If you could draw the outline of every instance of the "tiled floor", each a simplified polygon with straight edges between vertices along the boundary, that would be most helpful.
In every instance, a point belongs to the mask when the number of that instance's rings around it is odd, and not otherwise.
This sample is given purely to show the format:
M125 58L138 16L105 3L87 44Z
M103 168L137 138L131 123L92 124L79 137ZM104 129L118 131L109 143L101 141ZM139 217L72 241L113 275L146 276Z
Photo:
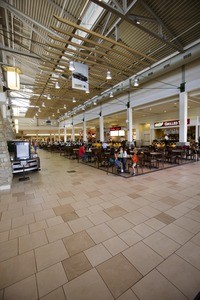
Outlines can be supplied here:
M14 177L11 191L0 192L0 300L34 300L38 299L49 300L106 300L110 299L129 300L143 299L152 300L171 300L194 299L200 289L200 162L183 165L161 171L127 179L103 172L60 156L54 153L50 153L40 150L39 154L41 158L41 171L29 174L30 180L22 182L18 180L20 176Z

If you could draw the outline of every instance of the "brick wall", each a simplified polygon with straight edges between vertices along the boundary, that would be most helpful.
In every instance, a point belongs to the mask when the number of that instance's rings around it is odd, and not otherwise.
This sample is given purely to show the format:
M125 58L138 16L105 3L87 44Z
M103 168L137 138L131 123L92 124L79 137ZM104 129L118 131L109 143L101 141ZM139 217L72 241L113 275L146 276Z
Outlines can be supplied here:
M0 190L10 189L12 181L12 176L13 178L11 164L7 146L7 140L13 139L13 134L12 130L8 121L3 119L0 110Z

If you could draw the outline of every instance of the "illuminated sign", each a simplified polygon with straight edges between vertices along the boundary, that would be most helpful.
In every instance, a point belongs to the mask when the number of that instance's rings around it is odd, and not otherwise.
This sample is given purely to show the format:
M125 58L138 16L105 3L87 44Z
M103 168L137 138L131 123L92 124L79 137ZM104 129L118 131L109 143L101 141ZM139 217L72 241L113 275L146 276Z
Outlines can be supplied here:
M110 128L110 131L117 131L121 130L121 127L114 127Z
M166 127L175 126L179 126L180 124L180 120L172 120L168 121L165 121L155 122L154 125L155 128ZM190 124L190 119L187 119L187 124Z

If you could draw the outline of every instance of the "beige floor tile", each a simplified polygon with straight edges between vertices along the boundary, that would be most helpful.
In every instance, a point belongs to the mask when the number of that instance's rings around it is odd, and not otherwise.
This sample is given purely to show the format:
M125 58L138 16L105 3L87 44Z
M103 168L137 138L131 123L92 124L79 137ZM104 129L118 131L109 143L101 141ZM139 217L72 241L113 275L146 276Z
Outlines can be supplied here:
M100 212L93 213L88 216L88 218L94 225L98 225L107 221L111 220L111 217L106 214L106 213L102 211L98 211Z
M117 217L119 218L115 218L110 221L106 222L107 225L114 231L118 234L119 234L133 227L134 225L122 217Z
M26 205L26 201L24 201L26 200L14 203L10 203L8 206L8 211L11 210L13 210L25 207Z
M26 225L10 230L9 237L9 239L13 239L27 234L29 233L29 229L28 225Z
M1 200L0 203L0 212L7 211L8 209L8 203L1 203Z
M73 256L62 261L62 264L66 273L67 277L69 281L92 269L92 266L87 258L83 252L82 252Z
M130 229L120 234L119 235L120 238L124 241L130 246L131 246L137 243L143 239L143 238L132 229Z
M91 198L98 197L102 195L103 194L99 191L95 190L95 191L86 192L86 195Z
M138 300L137 296L135 295L131 289L130 289L127 291L118 298L116 299L119 300Z
M35 213L35 218L36 222L50 218L54 217L55 215L54 211L52 210L54 209L48 209L46 210L40 211Z
M175 208L172 208L164 212L166 213L166 214L176 219L177 219L184 215L185 213L179 211L174 209Z
M194 298L199 291L200 283L200 271L195 268L190 264L175 254L171 256L162 263L157 268L159 272L160 272L174 285L186 296L190 299L194 299Z
M150 206L145 206L141 208L139 210L137 210L146 216L150 218L151 218L161 213L160 212L159 210L154 208Z
M78 253L83 251L95 245L94 241L92 239L85 230L81 232L79 232L67 237L63 238L63 242L70 256L71 256Z
M66 191L64 192L60 192L57 194L60 199L73 196L75 195L70 191Z
M174 221L174 224L183 228L191 232L196 234L197 233L200 231L200 223L193 220L189 218L187 218L184 216L178 219L179 220Z
M101 204L98 204L90 206L89 205L88 209L90 212L91 213L87 215L89 215L93 213L94 213L104 210L101 208L103 207L99 205Z
M116 237L113 237L109 239L104 242L103 243L103 244L109 251L113 256L123 251L128 248L128 246L123 240L118 237L114 236Z
M137 211L133 211L135 212L126 213L128 214L124 215L124 218L127 219L127 220L135 225L137 225L141 223L142 223L148 219L149 218Z
M95 269L93 269L89 271L69 282L65 285L64 284L64 289L67 299L74 300L103 300L110 300L114 299L101 277Z
M87 216L91 214L91 211L87 208L82 208L84 209L77 210L76 213L79 217Z
M22 213L22 208L18 208L18 209L11 210L2 212L1 222L2 221L7 220L15 218L22 216L23 212Z
M122 254L119 254L106 261L100 265L96 267L97 270L109 288L114 297L117 298L138 281L142 278L142 275L134 267Z
M133 265L142 275L146 275L148 273L163 261L163 258L154 251L149 247L142 242L140 242L135 245L124 251L123 254Z
M102 244L98 244L100 245L96 245L84 251L85 254L88 259L93 267L94 267L107 260L112 257L110 253L108 251Z
M173 206L162 202L160 200L158 201L157 201L151 204L151 207L153 207L161 211L161 212L165 212L165 211L170 209L170 208Z
M15 218L13 218L12 223L12 228L15 228L30 224L35 222L34 215L32 214L29 214Z
M93 223L86 217L82 217L76 220L69 221L68 223L74 233L76 233L84 230L89 228L93 226Z
M138 225L134 227L133 226L133 230L137 232L138 234L144 238L154 233L156 231L152 229L152 228L147 225L143 223Z
M146 300L159 300L163 299L168 300L187 300L187 297L186 297L172 284L163 276L156 270L154 270L148 274L141 280L132 287L133 292L137 295L139 299Z
M37 212L37 211L41 211L42 209L42 208L41 204L37 204L35 205L23 207L23 211L24 215Z
M60 262L65 259L69 257L68 253L62 241L58 241L51 243L41 247L35 249L35 254L38 272L56 263Z
M192 210L186 214L185 213L185 217L189 218L200 223L200 212L196 211L197 210Z
M0 243L0 262L15 256L18 254L18 240L16 239L12 239L14 240L5 241Z
M34 232L30 234L20 237L19 238L19 252L20 254L26 252L44 245L48 243L48 241L44 230L39 231L35 232Z
M60 216L65 213L69 212L73 212L74 210L74 208L69 204L64 204L66 205L61 205L53 208L54 212L55 212L56 216Z
M62 288L63 287L61 287L57 289L52 292L41 298L39 299L42 300L66 300L66 298L64 294L64 292Z
M74 234L73 233L67 223L62 223L45 229L49 242L52 242L63 238L72 234Z
M9 219L10 220L6 220L2 221L1 219L0 226L0 232L4 232L5 231L10 230L11 226L11 220Z
M84 200L79 201L74 203L71 203L71 206L75 209L73 210L78 210L89 207L89 204Z
M144 222L144 224L146 224L150 227L157 231L158 230L159 230L165 226L166 226L166 224L154 218L153 218L151 219L150 219Z
M6 287L10 286L10 285L15 283L30 276L36 272L35 260L33 251L31 251L24 254L15 257L0 263L0 271L1 269L0 276L0 289Z
M177 243L171 239L159 232L157 232L148 237L143 240L145 244L146 244L150 247L160 255L164 258L166 258L174 252L180 247L180 244Z
M57 217L50 218L46 220L46 222L48 226L49 227L54 226L60 224L64 222L62 218L60 217L62 216L55 216Z
M52 201L48 201L41 204L41 205L44 210L50 209L56 207L60 205L58 201L59 200L50 200Z
M177 250L176 254L178 254L180 256L195 267L199 269L200 271L200 246L197 245L189 241L182 247L178 250Z
M3 242L8 240L9 235L9 231L3 231L5 232L0 232L0 242Z
M122 216L127 213L127 211L119 206L118 205L114 205L114 206L108 208L103 211L110 216L112 218L116 218Z
M44 201L42 197L40 196L34 199L28 199L27 202L27 206L34 206L35 205L44 203Z
M79 217L75 211L69 211L71 212L67 212L61 215L62 218L64 222L67 222L73 220L80 218Z
M160 199L160 201L164 203L172 206L176 206L176 205L180 204L181 201L178 199L172 198L174 197L168 197L170 196L166 197L166 196Z
M38 297L36 281L35 275L34 275L27 278L12 285L5 289L5 293L4 298L6 300L14 300L18 299L23 300L34 300L38 299Z
M155 216L155 220L156 219L168 225L169 224L176 220L175 218L171 216L166 213L163 212Z
M47 228L47 224L45 220L44 220L30 224L29 225L30 233L37 231L39 231L43 229Z
M133 200L130 200L126 201L121 201L123 202L119 204L119 206L128 212L131 212L136 210L140 208L140 206L132 201Z
M87 232L91 237L96 244L100 243L116 235L116 233L112 230L105 224L101 224L96 226L95 226L86 230Z
M199 247L200 245L200 233L196 234L191 240L191 242L192 242L198 245Z
M36 274L38 287L39 293L39 297L41 297L49 293L55 289L63 285L68 281L66 276L65 272L61 263L58 263Z
M176 224L171 223L160 230L160 232L166 235L178 243L182 245L184 244L193 237L194 234L180 227L175 225Z

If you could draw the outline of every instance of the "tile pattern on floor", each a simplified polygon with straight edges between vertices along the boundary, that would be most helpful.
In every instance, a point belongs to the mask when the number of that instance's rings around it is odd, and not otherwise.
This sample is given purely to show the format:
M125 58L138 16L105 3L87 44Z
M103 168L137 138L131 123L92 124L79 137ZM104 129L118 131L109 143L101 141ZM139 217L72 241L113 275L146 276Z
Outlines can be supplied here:
M200 189L199 185L200 163L198 162L126 179L112 175L65 158L55 153L46 152L39 150L41 161L41 171L37 173L29 173L30 180L25 182L19 182L19 175L14 176L11 191L0 191L0 300L35 300L39 299L48 300L96 300L109 299L127 300L194 299L200 290Z

